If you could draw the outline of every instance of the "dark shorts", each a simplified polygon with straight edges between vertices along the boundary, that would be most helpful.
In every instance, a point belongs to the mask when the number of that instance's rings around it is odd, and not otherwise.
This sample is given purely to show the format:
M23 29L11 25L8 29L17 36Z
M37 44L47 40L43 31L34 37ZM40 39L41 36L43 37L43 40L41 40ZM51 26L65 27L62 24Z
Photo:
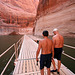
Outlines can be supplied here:
M58 59L56 60L61 60L61 56L63 48L54 48L54 58Z
M43 69L45 65L47 68L50 68L51 64L52 53L50 54L41 54L40 59L40 69Z

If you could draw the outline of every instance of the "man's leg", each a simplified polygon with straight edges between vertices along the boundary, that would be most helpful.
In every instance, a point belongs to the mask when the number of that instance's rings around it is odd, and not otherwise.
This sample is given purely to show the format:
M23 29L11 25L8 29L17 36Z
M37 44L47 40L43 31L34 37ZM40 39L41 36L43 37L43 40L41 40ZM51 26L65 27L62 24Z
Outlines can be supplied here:
M54 59L52 59L52 62L54 69L50 71L52 72L57 72L57 69L56 68Z
M55 71L56 69L55 62L53 58L52 61L52 62L54 69Z
M59 72L61 65L61 61L59 59L58 61L58 72Z
M44 75L44 69L45 68L41 69L41 75Z
M50 75L50 68L47 68L47 75Z

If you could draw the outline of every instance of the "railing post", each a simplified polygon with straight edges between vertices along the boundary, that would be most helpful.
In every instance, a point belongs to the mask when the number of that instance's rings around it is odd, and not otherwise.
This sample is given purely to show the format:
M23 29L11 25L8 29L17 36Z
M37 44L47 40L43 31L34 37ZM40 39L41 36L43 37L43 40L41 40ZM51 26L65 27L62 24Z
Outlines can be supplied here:
M15 58L17 61L17 51L16 44L14 45L15 53Z
M16 62L19 54L19 48L20 48L24 38L24 35L17 43L16 42L14 46L15 52L15 60Z
M16 50L17 59L18 57L18 52L19 48L18 50L18 44L16 44L17 49L16 47L17 52Z

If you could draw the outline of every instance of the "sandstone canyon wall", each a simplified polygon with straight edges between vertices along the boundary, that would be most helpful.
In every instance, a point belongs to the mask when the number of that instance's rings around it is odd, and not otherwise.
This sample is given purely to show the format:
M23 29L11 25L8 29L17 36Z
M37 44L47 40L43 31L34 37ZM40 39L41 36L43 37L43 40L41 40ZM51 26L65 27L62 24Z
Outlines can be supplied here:
M20 33L20 34L22 33L26 33L29 32L27 33L31 32L31 30L33 27L33 25L35 18L37 12L38 0L0 0L0 34L4 34L2 35L8 34L14 31Z
M58 28L59 32L64 36L75 36L75 0L40 0L38 10L37 16L35 22L35 35L41 35L42 31L44 30L48 30L50 35L54 34L52 32L52 31L54 28Z

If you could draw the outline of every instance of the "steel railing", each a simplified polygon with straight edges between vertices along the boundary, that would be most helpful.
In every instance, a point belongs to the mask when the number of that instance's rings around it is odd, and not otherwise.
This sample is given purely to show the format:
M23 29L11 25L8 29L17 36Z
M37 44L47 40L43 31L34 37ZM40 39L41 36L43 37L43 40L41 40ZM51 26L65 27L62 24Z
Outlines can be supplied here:
M20 39L19 40L17 43L15 43L12 45L7 49L0 55L0 58L4 55L13 47L14 47L14 51L15 50L11 57L10 58L6 65L2 71L0 75L3 75L9 64L14 56L15 54L15 57L16 61L19 55L19 50L21 47L24 37L24 36Z

